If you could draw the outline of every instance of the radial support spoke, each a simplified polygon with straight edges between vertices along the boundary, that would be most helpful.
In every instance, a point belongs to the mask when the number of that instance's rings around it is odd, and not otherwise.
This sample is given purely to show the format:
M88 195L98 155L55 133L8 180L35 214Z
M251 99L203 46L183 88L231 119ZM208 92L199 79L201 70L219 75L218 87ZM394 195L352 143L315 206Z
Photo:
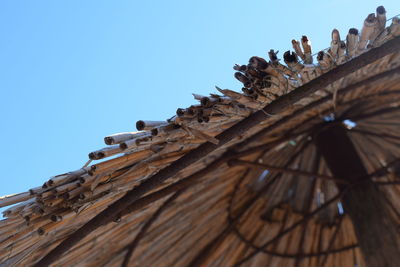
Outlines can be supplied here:
M337 183L344 184L348 184L348 182L344 180L340 179L339 179L325 175L300 170L290 169L289 168L272 166L271 165L252 162L240 160L230 160L229 163L231 165L241 165L250 167L254 167L266 169L271 172L278 172L291 174L295 175L304 176L311 178L315 178L320 179L333 181Z
M172 202L178 198L184 191L186 189L181 189L173 194L172 196L168 198L146 222L142 227L139 232L131 243L124 248L124 251L126 248L127 252L121 266L121 267L125 267L129 266L129 262L133 254L133 253L141 240L153 224L161 214L164 211L170 206Z
M327 208L331 205L337 202L341 197L343 193L343 192L338 194L322 205L313 211L307 214L301 219L292 224L292 225L276 235L276 236L259 247L259 249L253 252L235 264L235 266L239 266L246 262L267 247L278 242L282 238L293 231L294 230L301 225L302 225L314 216Z

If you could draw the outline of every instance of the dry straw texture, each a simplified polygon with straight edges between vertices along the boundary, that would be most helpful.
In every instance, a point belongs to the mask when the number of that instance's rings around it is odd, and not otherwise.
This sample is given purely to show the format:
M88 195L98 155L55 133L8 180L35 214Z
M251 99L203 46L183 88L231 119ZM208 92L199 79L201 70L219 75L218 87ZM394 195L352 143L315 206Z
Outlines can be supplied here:
M121 133L105 137L106 147L89 153L90 159L96 160L118 155L111 159L89 165L77 170L52 177L41 186L22 193L0 198L0 207L11 206L3 212L6 219L0 221L0 263L6 266L32 266L58 246L54 266L119 266L123 264L131 266L189 266L193 265L230 266L237 264L250 266L363 266L363 261L351 220L341 209L339 183L346 187L346 181L334 178L321 157L313 141L316 128L331 115L353 121L357 125L349 133L372 179L386 196L387 203L397 223L400 219L399 150L400 144L398 119L400 114L400 25L397 17L387 27L381 11L376 16L367 18L360 34L352 28L343 42L337 30L332 31L332 42L328 51L318 53L317 58L313 58L307 37L292 42L295 53L284 53L285 65L280 63L273 50L269 52L270 62L258 57L251 58L248 65L235 65L236 77L244 84L243 93L218 88L221 95L202 96L193 95L200 103L177 111L177 115L165 122L141 121L137 123L138 132ZM103 221L75 240L65 252L65 240L84 225L89 225L101 216ZM119 210L103 213L106 208L127 194L138 194L118 206ZM117 215L105 218L104 214Z

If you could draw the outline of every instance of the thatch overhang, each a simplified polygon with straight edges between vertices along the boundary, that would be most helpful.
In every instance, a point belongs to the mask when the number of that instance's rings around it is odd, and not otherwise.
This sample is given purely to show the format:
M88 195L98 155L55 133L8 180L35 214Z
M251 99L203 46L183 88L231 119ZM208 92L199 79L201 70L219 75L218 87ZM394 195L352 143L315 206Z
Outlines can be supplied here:
M400 140L398 119L400 114L400 25L397 17L389 26L369 26L370 15L359 38L353 31L347 36L347 49L342 47L337 32L333 31L331 49L318 55L319 63L312 65L311 49L303 37L302 50L299 42L292 42L297 54L286 54L285 59L288 67L279 63L271 50L269 66L262 70L250 64L246 67L266 74L261 83L241 66L234 67L240 72L235 76L245 83L243 94L226 89L218 89L222 95L195 96L201 103L185 109L178 109L176 116L164 122L138 121L139 132L123 133L105 137L106 147L88 154L93 161L117 155L111 159L85 166L75 171L52 177L41 186L20 194L5 197L0 200L0 206L14 205L4 212L7 219L0 221L0 262L6 266L43 264L92 266L96 265L119 266L125 262L133 266L171 266L206 265L231 266L235 264L281 266L353 266L364 263L351 219L341 208L342 186L349 183L333 175L315 144L315 135L322 122L330 119L333 113L337 124L347 120L348 134L357 150L370 178L384 195L393 220L400 225L400 191L399 178ZM298 55L306 64L296 62Z

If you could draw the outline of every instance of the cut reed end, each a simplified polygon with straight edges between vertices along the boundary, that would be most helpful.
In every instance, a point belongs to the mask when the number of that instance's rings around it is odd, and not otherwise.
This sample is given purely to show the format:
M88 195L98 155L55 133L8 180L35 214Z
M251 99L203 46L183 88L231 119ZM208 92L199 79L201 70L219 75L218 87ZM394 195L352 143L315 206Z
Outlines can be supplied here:
M92 152L88 154L89 159L94 160L98 159L96 157L96 153Z
M290 50L289 50L285 52L283 56L285 62L292 63L297 63L297 58L295 53L294 52L290 52Z
M110 145L114 144L114 139L111 137L105 137L104 140L105 144Z
M42 236L43 235L45 234L45 230L44 229L40 227L39 229L38 227L37 233Z
M208 106L210 103L210 99L207 97L203 97L200 101L201 105L204 106Z
M37 206L33 209L33 211L34 213L41 216L42 215L44 214L44 211L41 207Z
M384 15L382 14L386 14L386 10L385 10L384 6L378 6L376 10L377 14Z
M177 116L179 117L183 116L185 112L184 113L184 109L180 108L178 108L176 112Z
M274 62L278 60L277 53L279 52L275 52L272 48L268 53L269 57L272 62Z
M104 152L92 152L88 154L89 159L94 160L98 160L104 158L106 156Z
M196 114L196 112L195 108L191 107L190 106L187 110L188 114L192 116Z
M356 35L358 35L359 31L358 33L358 29L354 28L350 28L349 30L349 34Z
M374 13L370 13L372 14L369 14L365 20L366 22L371 23L375 22L376 18L376 17Z
M9 210L4 211L2 213L3 217L8 217L11 213L11 211Z
M163 149L165 147L162 145L155 144L150 146L150 150L154 152L155 153L157 153Z
M319 53L318 51L317 60L319 61L323 60L324 56L324 51L320 51Z
M122 143L120 144L119 145L120 149L124 150L128 148L128 145L126 143Z
M145 122L141 120L140 120L136 122L136 127L138 131L144 130L145 126Z
M159 132L160 131L156 128L152 128L154 129L151 129L151 132L152 136L157 136Z
M120 223L122 221L121 216L119 213L113 220L113 222L118 223Z
M51 221L56 222L62 221L62 216L57 215L53 215L50 217Z

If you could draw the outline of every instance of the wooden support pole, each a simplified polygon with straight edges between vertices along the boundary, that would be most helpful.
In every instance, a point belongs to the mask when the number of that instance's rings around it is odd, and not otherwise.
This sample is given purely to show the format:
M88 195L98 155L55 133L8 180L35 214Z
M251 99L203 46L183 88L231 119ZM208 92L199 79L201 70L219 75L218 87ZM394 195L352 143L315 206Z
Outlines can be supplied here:
M366 178L368 174L351 140L347 135L347 131L343 124L337 123L329 123L316 136L315 141L318 148L334 176L348 181L354 184L343 193L342 201L345 212L349 215L353 223L358 242L368 267L375 267L379 266L392 267L398 266L400 259L400 234L398 230L398 226L392 218L385 202L383 193L379 191L372 181ZM343 185L338 184L339 189L344 190Z

